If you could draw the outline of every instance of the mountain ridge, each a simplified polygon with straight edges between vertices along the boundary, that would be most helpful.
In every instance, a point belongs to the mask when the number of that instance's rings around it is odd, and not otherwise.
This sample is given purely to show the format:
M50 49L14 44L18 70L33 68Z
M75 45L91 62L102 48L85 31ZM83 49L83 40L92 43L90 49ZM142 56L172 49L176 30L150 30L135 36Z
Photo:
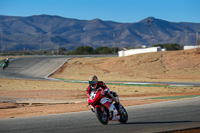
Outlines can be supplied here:
M59 16L42 14L43 15L35 15L26 17L16 16L8 16L0 15L0 23L1 37L2 49L6 51L15 50L50 50L57 49L58 45L70 50L74 49L79 46L91 46L95 48L103 46L112 47L136 47L144 45L150 46L152 44L176 43L183 45L190 44L195 44L196 40L196 30L200 30L200 23L184 22L171 22L164 20L151 17L146 18L138 22L128 23L122 23L111 21L104 21L100 19L96 18L91 20L80 20L72 18L67 18ZM153 21L150 26L149 20ZM150 39L150 33L152 38L152 43ZM187 34L187 43L186 40L186 36Z

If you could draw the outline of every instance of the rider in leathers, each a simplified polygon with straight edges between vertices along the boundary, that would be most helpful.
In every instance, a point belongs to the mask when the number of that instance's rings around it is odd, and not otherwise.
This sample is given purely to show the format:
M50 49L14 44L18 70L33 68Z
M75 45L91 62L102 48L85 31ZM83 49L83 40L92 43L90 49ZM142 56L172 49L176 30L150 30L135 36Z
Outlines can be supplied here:
M100 81L98 81L98 78L95 74L93 77L92 75L89 79L89 85L86 90L86 91L88 98L88 104L92 104L93 102L93 98L91 98L92 96L91 94L96 91L96 89L100 88L100 87L105 91L108 93L109 97L111 97L112 100L115 101L116 104L119 104L118 94L117 96L116 92L110 91L110 89L106 86L104 82ZM109 103L106 99L102 98L101 102L100 100L101 104L102 104L109 109L109 113L113 115L111 115L112 120L116 120L119 119L119 116L116 109L114 105ZM91 109L94 113L94 110L92 106L91 105Z
M4 62L6 65L7 67L9 64L9 59L8 58L4 60Z

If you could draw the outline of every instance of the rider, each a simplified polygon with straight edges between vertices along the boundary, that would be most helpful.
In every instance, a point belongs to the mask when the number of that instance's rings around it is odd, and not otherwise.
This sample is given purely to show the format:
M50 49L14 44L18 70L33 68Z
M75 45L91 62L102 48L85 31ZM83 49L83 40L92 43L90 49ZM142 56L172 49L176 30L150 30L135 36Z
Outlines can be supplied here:
M9 64L9 59L8 58L4 60L4 62L6 65L7 67Z
M88 98L88 104L92 104L93 102L93 100L91 98L91 93L94 93L97 89L101 87L106 93L107 91L108 96L111 97L112 100L115 101L116 104L119 104L118 94L117 96L116 92L110 91L110 90L105 84L103 81L98 81L98 78L95 74L93 77L92 75L89 79L89 85L86 90L86 91ZM113 121L114 120L119 119L119 117L117 113L116 109L114 105L109 103L106 99L102 98L101 102L100 100L101 104L102 104L109 109L109 113L112 114L111 116ZM91 109L94 113L94 109L91 105Z

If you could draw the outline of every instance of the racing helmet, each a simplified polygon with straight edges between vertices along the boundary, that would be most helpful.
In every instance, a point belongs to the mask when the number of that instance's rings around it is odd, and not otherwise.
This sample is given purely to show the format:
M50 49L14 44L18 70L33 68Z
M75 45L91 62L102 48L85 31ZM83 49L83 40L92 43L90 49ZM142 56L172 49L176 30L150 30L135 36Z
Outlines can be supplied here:
M89 79L89 84L94 90L96 87L98 82L98 78L95 74L93 77L92 75Z

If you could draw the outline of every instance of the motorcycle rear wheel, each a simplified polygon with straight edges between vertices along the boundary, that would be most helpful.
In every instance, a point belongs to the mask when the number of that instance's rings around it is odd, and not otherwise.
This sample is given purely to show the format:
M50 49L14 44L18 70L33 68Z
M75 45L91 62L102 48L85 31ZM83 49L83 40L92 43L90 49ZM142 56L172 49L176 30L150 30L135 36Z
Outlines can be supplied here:
M104 115L103 112L102 112L100 107L96 107L95 110L95 112L96 116L101 123L105 125L108 124L108 120L107 116Z

